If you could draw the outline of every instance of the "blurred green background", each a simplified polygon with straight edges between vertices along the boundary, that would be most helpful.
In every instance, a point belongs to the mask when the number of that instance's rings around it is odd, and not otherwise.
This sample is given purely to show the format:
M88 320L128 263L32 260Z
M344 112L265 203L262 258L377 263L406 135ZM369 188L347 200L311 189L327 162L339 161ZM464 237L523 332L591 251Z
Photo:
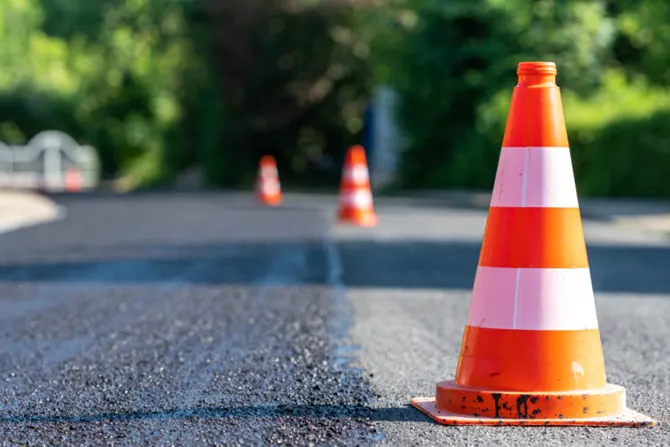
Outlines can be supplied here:
M339 160L349 145L361 142L364 110L376 85L391 84L402 97L398 118L407 143L400 165L399 188L492 188L517 62L524 60L552 60L557 62L579 191L581 195L670 197L670 30L670 3L666 0L386 0L1 0L0 15L0 141L19 145L46 128L62 130L99 151L104 177L116 180L123 189L168 185L188 169L200 168L208 185L234 187L251 183L261 153L276 155L284 185L310 187L337 186L339 171L334 169L325 174L317 165L324 156Z

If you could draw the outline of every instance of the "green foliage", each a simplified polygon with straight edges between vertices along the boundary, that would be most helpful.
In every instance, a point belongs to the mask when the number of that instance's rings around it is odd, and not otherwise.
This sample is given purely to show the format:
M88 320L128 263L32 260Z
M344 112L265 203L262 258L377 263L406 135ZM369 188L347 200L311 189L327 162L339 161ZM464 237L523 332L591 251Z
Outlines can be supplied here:
M461 170L454 176L450 166L461 165L471 174L484 176L491 172L490 162L474 148L480 139L476 130L480 107L505 86L514 86L516 62L526 59L556 60L563 76L576 90L585 91L598 83L601 66L612 39L612 21L603 16L604 3L572 1L554 2L542 1L530 3L522 0L457 0L446 2L435 0L411 0L403 3L397 17L413 15L412 26L396 27L396 32L404 34L392 64L390 81L402 92L404 102L400 115L409 143L402 165L403 184L416 187L469 186L482 183L481 178L464 177ZM380 32L381 41L387 36Z
M212 150L208 147L219 142L184 136L186 128L198 127L198 120L189 113L202 105L204 91L215 91L215 80L208 68L207 54L202 51L208 36L190 31L189 15L196 13L193 2L168 2L161 0L138 0L90 1L73 8L73 2L62 0L13 0L3 3L0 12L4 25L0 29L0 60L5 68L0 75L0 130L13 129L11 137L25 139L48 128L66 131L80 141L91 144L99 150L104 174L126 174L122 187L128 188L169 178L182 164L192 162L196 157L185 153ZM211 115L223 120L219 111L210 109ZM174 141L181 141L182 146L175 146Z
M356 143L362 127L362 115L369 87L368 47L356 33L354 7L347 2L265 1L231 0L223 3L198 0L92 0L75 4L69 0L13 0L1 3L0 16L2 20L0 58L6 68L0 75L0 131L28 138L37 129L53 128L68 131L77 139L98 148L104 175L124 175L122 185L124 189L171 180L184 168L199 164L209 184L234 185L251 181L260 155L267 153L275 154L286 178L300 175L303 181L323 179L310 174L310 168L324 153L340 157L347 146ZM28 97L41 99L31 104Z
M251 183L261 154L276 155L284 184L337 184L339 169L327 175L315 167L322 157L339 160L348 146L360 142L363 112L374 84L389 83L401 93L400 122L408 144L401 164L401 187L462 187L491 188L518 63L523 60L551 60L557 63L580 193L603 195L670 195L663 177L669 134L664 130L670 99L665 87L670 81L670 29L664 19L670 11L667 0L628 1L600 0L142 0L7 0L0 2L0 140L18 143L45 129L59 129L99 149L104 175L122 178L123 189L172 181L184 169L199 165L208 184L231 186Z
M305 2L229 0L212 6L210 13L220 30L214 42L214 59L221 79L222 95L227 114L223 138L232 149L227 156L234 159L235 169L213 180L223 184L250 182L260 156L267 153L274 155L286 180L299 176L303 184L323 181L310 167L324 155L341 156L348 146L356 142L362 127L362 114L369 90L368 49L355 28L355 9L346 2Z
M603 75L602 85L594 95L582 96L573 91L562 91L563 103L577 185L580 195L591 196L625 196L670 197L670 184L666 181L670 164L670 150L667 143L670 139L670 91L664 88L651 86L642 78L629 82L620 70L606 70ZM501 90L478 108L476 124L472 132L464 134L463 150L455 153L451 163L445 164L440 172L447 186L492 189L501 144L512 94L512 88Z
M663 85L670 83L670 53L666 50L670 45L670 28L667 24L667 18L670 13L670 3L664 0L628 1L612 1L611 7L616 14L616 21L619 32L614 48L617 59L628 73L641 75L654 83Z
M670 162L665 148L670 141L670 132L663 123L668 114L670 96L663 86L670 81L667 46L670 42L670 29L664 21L670 8L665 0L650 0L646 2L521 0L398 0L378 5L378 14L368 17L368 36L378 57L372 59L377 79L394 85L404 97L399 117L408 141L401 168L403 186L422 188L457 187L492 188L518 62L525 60L549 60L557 62L578 185L582 194L599 195L669 195L664 168Z
M40 25L43 15L38 3L32 0L10 0L0 3L0 39L3 43L0 47L0 131L0 140L16 144L21 143L46 128L54 128L77 134L82 129L74 118L72 102L76 92L79 79L72 67L72 62L77 60L77 55L71 53L65 42L50 37L40 30Z
M670 91L661 87L652 87L641 77L630 83L618 72L608 72L602 87L596 95L585 100L573 94L564 95L566 122L571 141L573 161L580 193L586 195L670 197L670 185L667 180L670 163L670 128L668 124L670 117Z

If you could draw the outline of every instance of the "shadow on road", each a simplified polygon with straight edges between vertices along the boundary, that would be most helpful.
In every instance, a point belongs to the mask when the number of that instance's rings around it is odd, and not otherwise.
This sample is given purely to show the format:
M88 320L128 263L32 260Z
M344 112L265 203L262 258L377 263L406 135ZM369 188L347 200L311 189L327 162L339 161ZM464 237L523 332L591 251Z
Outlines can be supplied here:
M203 244L156 244L96 247L85 251L81 249L64 249L41 255L38 260L29 257L0 263L0 283L32 281L39 282L108 284L139 283L158 283L177 279L182 283L203 284L246 284L257 282L274 269L280 271L273 279L276 284L326 284L331 265L321 240L304 241L297 240L276 242ZM351 240L338 242L336 246L342 262L342 282L348 287L471 289L479 255L480 243L418 240L388 241ZM594 245L587 247L595 292L612 292L670 294L667 265L670 260L670 247ZM292 263L291 271L300 271L299 276L281 275L281 262ZM197 273L182 278L183 272L196 269L200 264L208 266Z
M42 415L26 414L11 416L0 416L0 423L87 423L121 421L190 419L259 418L298 418L321 419L368 419L372 421L418 421L423 422L429 420L423 414L409 405L404 407L374 408L362 406L304 405L293 406L289 405L265 406L219 407L206 407L190 409L176 409L148 411L111 412L83 415Z

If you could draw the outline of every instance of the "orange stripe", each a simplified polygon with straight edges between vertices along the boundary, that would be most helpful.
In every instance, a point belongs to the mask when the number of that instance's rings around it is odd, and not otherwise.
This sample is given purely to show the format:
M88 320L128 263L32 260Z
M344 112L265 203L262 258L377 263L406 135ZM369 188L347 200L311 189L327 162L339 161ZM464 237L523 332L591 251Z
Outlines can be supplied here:
M555 147L569 147L561 100L560 89L556 86L543 85L531 87L518 86L514 89L503 141L503 147L525 147L532 146Z
M494 207L490 207L479 262L479 266L518 268L579 268L588 267L588 262L580 212L578 208Z
M606 385L605 369L600 336L598 329L576 331L551 331L517 330L482 328L467 325L465 331L455 381L457 385L500 391L541 392L600 389Z

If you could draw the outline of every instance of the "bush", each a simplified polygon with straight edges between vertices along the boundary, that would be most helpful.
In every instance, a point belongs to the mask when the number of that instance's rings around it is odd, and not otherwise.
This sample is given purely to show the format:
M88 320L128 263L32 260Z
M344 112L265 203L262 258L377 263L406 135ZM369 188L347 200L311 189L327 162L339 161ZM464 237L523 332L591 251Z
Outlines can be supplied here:
M573 161L580 195L641 197L670 197L670 184L667 180L670 168L670 91L661 87L650 87L642 78L629 83L619 72L610 72L604 79L604 85L592 97L582 98L570 93L565 95L566 122L571 142Z
M198 0L180 2L157 0L91 0L73 7L72 2L61 0L26 0L19 2L4 2L0 8L0 18L17 26L0 28L0 57L4 62L0 83L0 139L23 142L42 130L51 129L65 131L80 142L94 146L100 155L103 174L107 176L124 175L123 187L128 188L160 182L169 178L185 165L194 164L199 152L213 151L210 146L219 144L211 138L200 138L204 126L199 125L203 101L211 102L216 80L211 76L206 51L206 38L190 27L198 11ZM206 123L223 121L219 109L209 107ZM206 134L217 133L207 129Z
M390 79L404 97L400 117L409 144L402 161L401 171L403 187L438 187L483 185L491 172L486 142L482 142L480 115L487 112L480 110L503 88L514 85L516 64L522 60L554 60L572 88L587 92L598 84L603 64L613 37L613 23L606 15L604 1L529 2L522 0L457 0L446 2L439 0L409 0L398 5L397 22L401 24L411 22L411 26L396 26L395 33L403 35L402 40L396 37L397 51L387 57L392 67ZM385 52L387 34L379 33L383 38L379 45ZM414 18L408 21L406 15Z
M274 0L89 0L75 6L70 0L26 0L18 2L0 2L0 20L17 26L0 28L0 59L9 63L0 73L0 137L28 138L38 130L49 128L66 131L81 142L94 146L100 154L103 174L108 177L124 176L121 184L124 189L167 182L186 167L201 166L207 184L233 186L252 181L260 155L267 153L276 155L285 184L298 177L302 183L323 181L323 174L314 168L322 154L340 159L347 147L359 141L362 119L370 88L368 63L369 49L354 28L356 7L347 1L318 2Z
M667 113L668 94L662 87L668 80L666 45L670 34L662 19L668 8L666 0L649 0L644 2L488 0L289 0L91 0L75 4L68 0L23 0L0 3L0 20L14 25L0 28L0 59L4 60L0 78L0 139L18 143L47 128L62 130L99 150L105 177L123 176L123 188L168 182L184 169L200 166L208 183L227 186L250 184L261 154L276 155L284 184L337 184L340 166L322 160L339 161L348 146L360 142L363 112L374 84L391 84L401 93L400 122L409 143L400 167L401 186L491 188L518 61L551 60L557 62L580 192L586 194L666 195L664 119ZM625 82L622 73L632 77L643 73L644 81Z
M258 161L263 154L275 155L284 185L297 178L304 184L328 182L337 185L335 178L325 179L314 167L323 155L339 159L349 146L357 142L361 133L363 112L370 88L367 59L369 50L355 28L356 8L346 1L323 2L272 0L228 0L224 2L211 2L208 10L215 30L213 57L221 87L221 103L225 106L226 116L222 137L229 151L230 169L226 170L220 163L209 163L222 171L210 180L218 184L229 185L249 183L253 178Z

